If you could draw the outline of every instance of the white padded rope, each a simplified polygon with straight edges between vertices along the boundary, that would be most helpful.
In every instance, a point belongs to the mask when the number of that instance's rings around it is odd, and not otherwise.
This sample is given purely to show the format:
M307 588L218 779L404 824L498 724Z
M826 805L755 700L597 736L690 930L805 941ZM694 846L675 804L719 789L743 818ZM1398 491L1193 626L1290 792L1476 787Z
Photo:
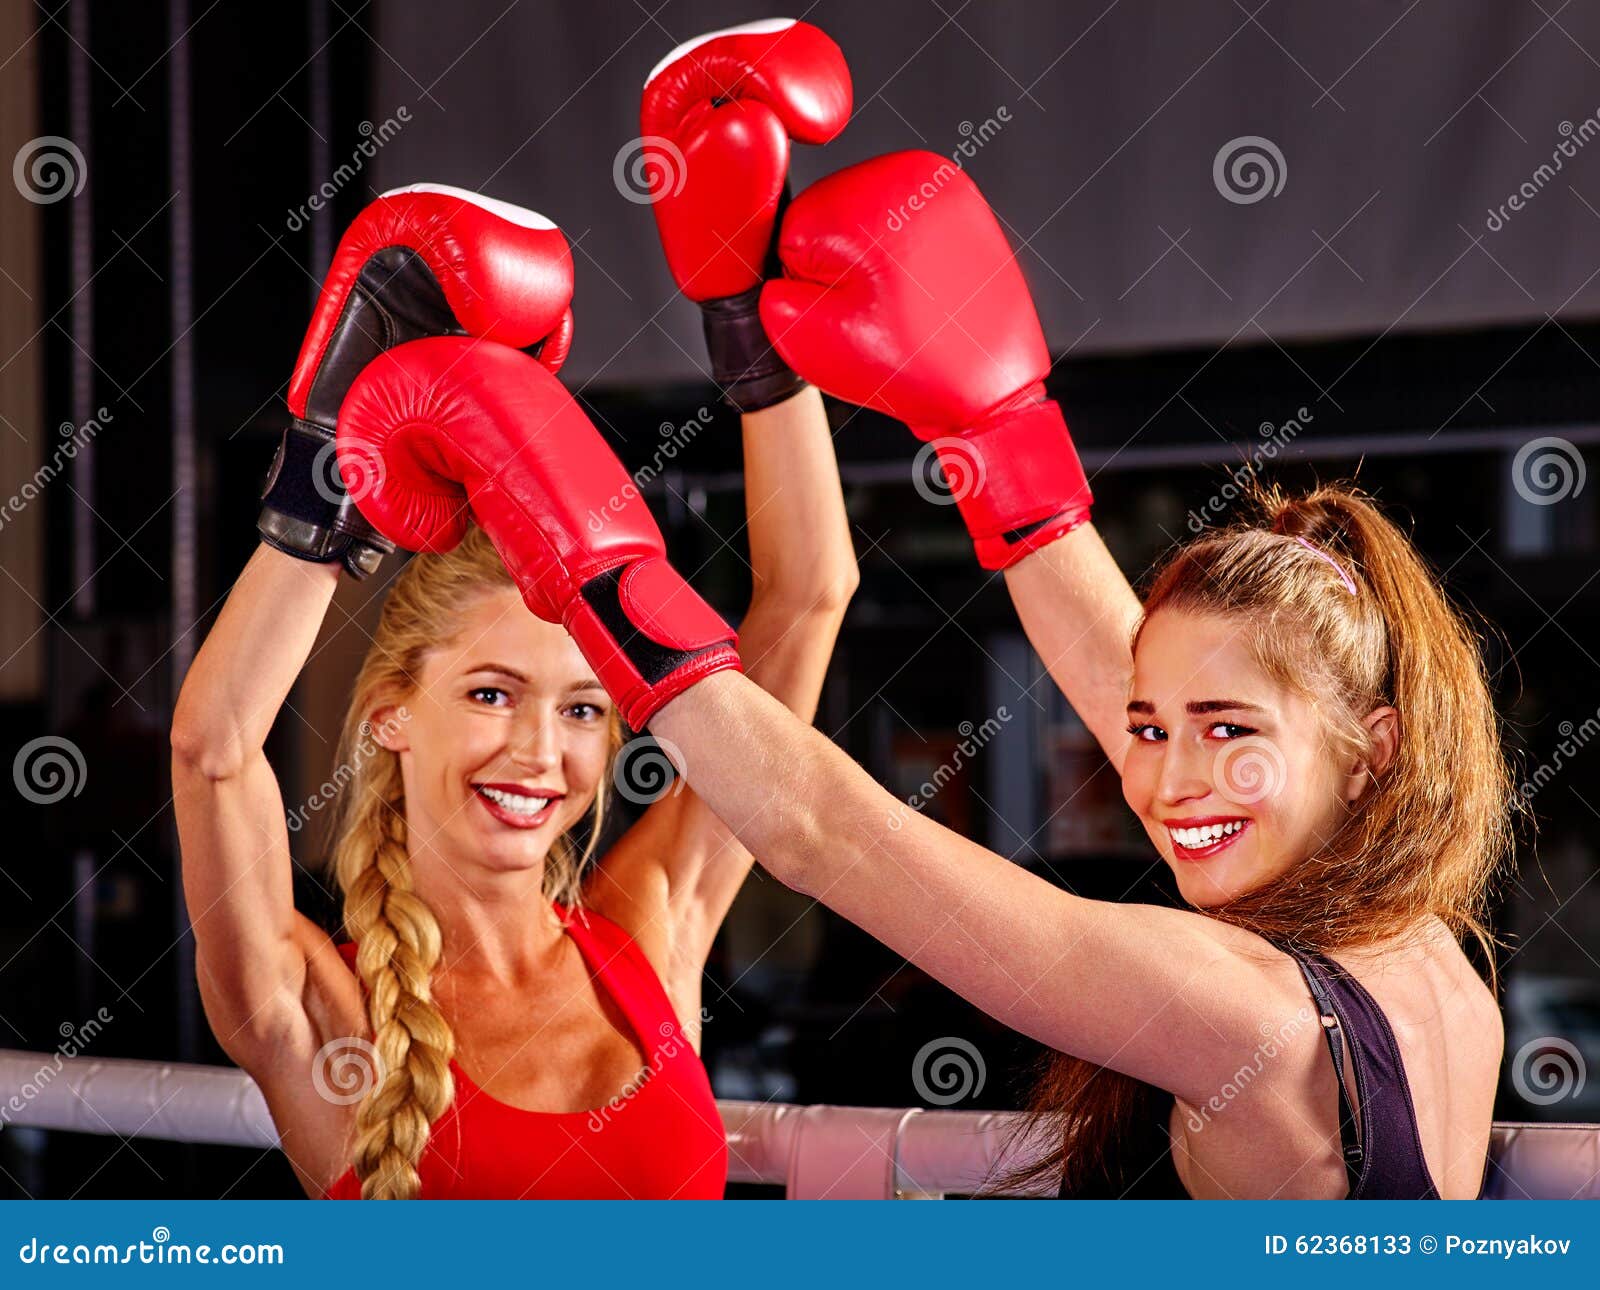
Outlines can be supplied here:
M1002 1153L1020 1119L1016 1113L783 1104L724 1100L718 1103L728 1137L731 1182L784 1186L790 1199L921 1197L971 1193L984 1185L1002 1161ZM279 1141L260 1088L242 1071L227 1067L0 1050L0 1126L22 1125L95 1134L265 1148ZM1490 1150L1495 1163L1490 1195L1496 1198L1600 1199L1600 1124L1496 1124Z

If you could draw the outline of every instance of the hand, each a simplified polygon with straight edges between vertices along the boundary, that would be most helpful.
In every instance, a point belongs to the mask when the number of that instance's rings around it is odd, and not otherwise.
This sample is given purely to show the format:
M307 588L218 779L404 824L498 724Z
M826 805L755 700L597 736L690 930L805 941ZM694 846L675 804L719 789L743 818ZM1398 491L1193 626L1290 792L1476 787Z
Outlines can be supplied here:
M369 575L393 545L366 524L334 466L334 432L340 405L355 375L386 347L429 335L462 334L486 337L534 352L553 372L564 360L571 344L573 272L570 251L560 230L538 213L458 189L421 184L385 194L362 211L342 239L325 280L290 383L288 402L291 416L266 484L258 528L265 542L296 557L319 562L341 562L357 579Z
M665 147L666 157L648 157L657 226L670 268L681 290L700 305L714 377L730 405L747 413L785 400L805 384L772 350L758 315L758 289L776 269L770 256L773 233L786 193L791 139L819 145L835 136L849 120L852 88L842 53L831 39L812 25L780 18L699 36L674 50L650 73L642 96L641 131L646 149Z
M818 182L796 199L783 219L778 248L786 276L763 287L759 312L776 348L795 370L830 394L899 418L935 449L984 568L1003 569L1087 520L1092 496L1059 408L1043 394L1050 359L1027 286L995 218L972 181L948 159L927 152L900 152L852 166Z

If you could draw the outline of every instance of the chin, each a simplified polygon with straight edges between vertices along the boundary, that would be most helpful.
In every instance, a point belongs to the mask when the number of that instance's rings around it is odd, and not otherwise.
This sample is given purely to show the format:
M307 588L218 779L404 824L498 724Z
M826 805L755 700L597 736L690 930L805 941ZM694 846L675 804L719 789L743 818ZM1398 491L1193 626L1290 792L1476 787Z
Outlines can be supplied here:
M1226 905L1240 893L1227 886L1202 877L1192 877L1187 880L1180 876L1178 880L1179 893L1186 904L1197 909L1209 909Z
M1234 865L1208 865L1203 862L1168 860L1167 863L1174 875L1180 895L1187 904L1197 909L1208 909L1222 906L1247 893L1259 884L1255 878Z

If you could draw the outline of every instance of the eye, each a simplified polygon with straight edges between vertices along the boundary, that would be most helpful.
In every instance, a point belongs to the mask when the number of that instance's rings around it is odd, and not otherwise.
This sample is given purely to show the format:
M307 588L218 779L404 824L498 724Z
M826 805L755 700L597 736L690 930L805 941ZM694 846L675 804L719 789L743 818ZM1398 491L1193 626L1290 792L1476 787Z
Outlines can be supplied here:
M1226 740L1244 737L1256 733L1253 728L1233 723L1218 722L1210 724L1207 734L1218 731L1226 732L1219 737Z
M469 697L476 701L483 702L485 706L505 706L491 699L485 702L479 696L498 696L506 699L508 703L511 697L507 691L498 687L485 686L474 688L468 692Z
M1167 734L1161 728L1149 723L1134 723L1127 728L1127 732L1137 740L1145 742L1157 742L1165 740Z
M591 722L599 720L605 716L605 710L596 704L585 702L579 702L568 706L567 713L582 722Z

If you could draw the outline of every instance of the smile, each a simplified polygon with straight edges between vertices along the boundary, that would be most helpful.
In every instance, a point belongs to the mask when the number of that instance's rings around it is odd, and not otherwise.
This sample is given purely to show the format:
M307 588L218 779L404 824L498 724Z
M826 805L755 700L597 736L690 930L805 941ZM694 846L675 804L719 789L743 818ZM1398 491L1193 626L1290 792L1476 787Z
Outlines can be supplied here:
M1242 818L1181 827L1167 826L1175 854L1181 859L1192 860L1208 859L1231 847L1249 826L1250 821Z
M477 798L498 821L515 828L535 828L547 822L553 814L556 804L562 800L563 795L545 792L521 792L495 786L479 784L473 786Z

